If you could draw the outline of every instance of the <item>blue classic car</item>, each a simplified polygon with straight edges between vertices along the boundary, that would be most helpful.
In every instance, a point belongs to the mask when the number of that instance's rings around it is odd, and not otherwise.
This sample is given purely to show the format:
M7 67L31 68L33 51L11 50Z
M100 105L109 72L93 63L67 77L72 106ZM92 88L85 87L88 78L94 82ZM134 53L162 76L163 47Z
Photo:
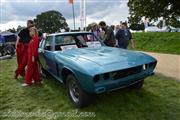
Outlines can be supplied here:
M57 33L48 35L46 39L41 41L39 49L39 59L41 66L41 71L50 73L52 76L61 82L66 85L69 97L72 103L77 107L82 107L86 106L91 103L93 94L99 94L104 92L126 87L137 88L141 88L146 77L152 75L157 62L155 58L140 52L131 51L113 47L108 47L103 44L93 33L87 32L70 32L66 33Z

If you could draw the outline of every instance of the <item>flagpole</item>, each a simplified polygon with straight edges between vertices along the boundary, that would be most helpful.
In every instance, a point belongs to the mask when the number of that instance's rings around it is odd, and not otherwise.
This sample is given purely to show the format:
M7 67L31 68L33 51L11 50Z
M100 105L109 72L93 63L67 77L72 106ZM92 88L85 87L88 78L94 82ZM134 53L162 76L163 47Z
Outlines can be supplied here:
M80 18L81 26L81 30L84 31L85 30L84 27L86 27L86 15L85 11L86 13L85 8L85 0L81 0L80 3Z
M87 23L86 14L86 1L84 0L84 13L85 25L85 32L86 30L86 21Z
M74 6L74 2L72 2L72 6L73 16L74 28L75 31L75 19Z

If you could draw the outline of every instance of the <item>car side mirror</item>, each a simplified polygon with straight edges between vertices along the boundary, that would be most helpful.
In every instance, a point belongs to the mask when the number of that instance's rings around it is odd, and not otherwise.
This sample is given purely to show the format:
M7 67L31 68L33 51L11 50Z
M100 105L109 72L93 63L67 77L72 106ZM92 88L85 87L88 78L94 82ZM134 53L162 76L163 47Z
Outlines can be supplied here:
M40 48L38 50L39 53L44 53L44 49Z

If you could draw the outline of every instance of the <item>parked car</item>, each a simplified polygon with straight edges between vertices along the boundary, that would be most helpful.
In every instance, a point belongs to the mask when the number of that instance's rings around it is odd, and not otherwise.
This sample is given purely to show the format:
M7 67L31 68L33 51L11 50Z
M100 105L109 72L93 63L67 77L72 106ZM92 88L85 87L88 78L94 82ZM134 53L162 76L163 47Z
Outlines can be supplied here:
M170 32L178 32L179 30L179 28L174 28L176 27L169 26L170 30Z
M7 55L11 55L11 56L15 55L15 46L16 38L17 38L15 34L10 32L1 32L0 35L0 50L1 56Z
M144 82L144 78L145 78L153 74L153 71L156 65L157 61L156 59L150 56L140 52L131 51L113 47L108 47L104 45L101 41L96 38L93 33L87 32L70 32L66 33L57 33L48 35L45 40L42 40L38 51L39 53L39 59L41 67L42 72L44 73L48 72L67 87L68 95L72 103L77 107L83 107L89 105L92 101L92 96L95 94L99 94L104 92L111 91L126 87L136 88L138 89L142 87Z
M3 37L0 33L0 56L11 55L12 57L15 53L15 49L13 45L7 43L5 40L4 35Z
M150 26L144 29L146 30L143 31L148 32L170 32L170 28L166 27L161 28L161 29L155 26Z
M9 44L3 43L5 44L0 43L0 52L1 56L10 55L11 56L15 55L15 50L14 46L13 46Z

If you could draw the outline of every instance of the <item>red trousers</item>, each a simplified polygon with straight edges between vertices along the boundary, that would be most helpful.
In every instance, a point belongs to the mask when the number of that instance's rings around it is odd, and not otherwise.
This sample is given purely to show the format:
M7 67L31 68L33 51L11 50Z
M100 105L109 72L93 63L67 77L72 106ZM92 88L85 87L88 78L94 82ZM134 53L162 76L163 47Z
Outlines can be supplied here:
M18 66L19 66L22 60L22 52L23 54L22 50L23 44L21 43L20 42L17 46L16 50L17 60Z
M34 82L40 82L40 73L38 68L38 64L37 57L33 62L32 57L34 57L29 55L28 57L28 61L27 68L25 76L25 83L30 84L32 84L32 80L33 78Z
M19 43L16 49L17 59L18 66L15 72L15 73L18 78L19 75L24 76L25 72L25 68L27 64L28 54L28 45L27 44Z

